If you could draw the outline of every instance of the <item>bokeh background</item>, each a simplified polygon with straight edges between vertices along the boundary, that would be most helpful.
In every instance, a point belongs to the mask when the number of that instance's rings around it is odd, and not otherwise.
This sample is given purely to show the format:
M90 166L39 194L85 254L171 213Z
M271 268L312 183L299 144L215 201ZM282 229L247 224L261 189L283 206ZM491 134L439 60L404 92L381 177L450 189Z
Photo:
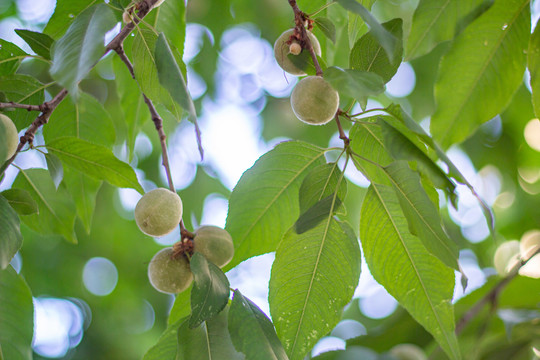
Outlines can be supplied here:
M188 86L197 106L205 153L204 161L200 161L192 123L166 120L169 152L174 183L184 202L184 220L189 230L203 224L225 226L228 196L241 175L260 156L279 142L289 139L301 139L324 147L341 145L335 125L311 127L297 121L290 108L289 95L297 80L280 69L273 58L273 40L293 25L293 14L286 0L196 0L187 5L187 29L183 60L187 64ZM11 263L25 278L33 292L35 308L34 350L36 359L140 359L165 328L167 315L175 297L156 292L147 281L146 266L155 252L178 241L178 231L162 238L153 239L142 234L133 221L133 210L140 195L133 190L116 189L105 183L99 191L92 227L88 234L79 222L76 228L79 245L69 244L58 237L35 233L23 225L24 246ZM487 278L495 274L492 264L493 252L502 241L521 238L526 231L540 228L540 120L534 118L527 77L506 111L482 126L476 134L460 146L449 149L449 156L496 213L497 239L492 239L478 202L465 187L459 186L458 209L441 200L445 222L452 236L460 242L462 266L469 279L468 293L485 283ZM110 113L117 130L116 155L136 168L138 176L146 191L166 184L157 135L149 120L136 137L134 154L128 154L123 126L124 115L113 100L116 95L113 55L109 53L81 84L82 89L96 97ZM385 290L375 282L364 263L361 278L353 301L345 311L344 319L329 336L322 339L311 354L345 347L345 340L363 335L375 328L382 329L408 316ZM438 63L448 44L442 44L429 54L402 65L381 96L368 102L368 108L379 108L395 101L405 107L425 129L429 130L429 117L434 111L433 89ZM16 44L28 53L33 52L13 30L18 29L41 31L54 11L55 0L0 0L0 37ZM227 274L233 288L238 288L268 314L268 283L273 253L245 261ZM404 19L404 30L406 34L417 0L378 0L372 7L373 14L382 22L398 16ZM345 175L350 181L346 219L358 230L360 206L368 182L350 166ZM44 158L37 150L19 154L15 162L21 168L47 168ZM47 81L46 68L36 60L27 59L19 71ZM18 171L10 167L0 189L9 188ZM534 15L533 28L540 13L540 1L535 1L532 6ZM335 54L333 65L347 67L347 59ZM418 333L419 342L429 342L429 334ZM456 286L455 301L464 295L463 288ZM311 13L310 2L305 2L304 12ZM314 31L325 47L324 36ZM120 30L120 22L107 38ZM38 133L36 144L44 143Z

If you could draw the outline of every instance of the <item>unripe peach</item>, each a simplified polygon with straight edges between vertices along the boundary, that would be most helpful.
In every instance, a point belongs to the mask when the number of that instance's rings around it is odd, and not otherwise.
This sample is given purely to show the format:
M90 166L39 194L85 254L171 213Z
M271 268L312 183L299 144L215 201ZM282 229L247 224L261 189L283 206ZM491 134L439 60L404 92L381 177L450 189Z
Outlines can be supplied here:
M288 43L295 30L293 29L288 29L279 36L274 45L274 55L277 62L282 69L290 74L299 76L306 75L305 71L297 67L287 56L291 53L295 55L300 54L301 50L300 44L296 43L299 46L290 47L296 42ZM321 56L321 48L318 39L309 31L307 31L310 41L315 52L319 56Z
M7 154L5 159L0 159L0 164L12 157L15 153L17 149L19 142L18 132L16 126L9 117L3 114L0 114L0 122L2 123L5 134Z
M225 230L219 227L205 225L196 230L194 239L193 240L194 251L199 252L207 258L211 262L221 268L230 262L234 254L234 247L231 235Z
M312 125L322 125L327 123L333 119L339 107L339 93L325 80L319 76L308 76L298 82L291 94L291 103L292 109L299 120Z
M180 198L176 193L164 188L158 188L147 193L140 199L135 208L135 219L138 226L142 232L148 235L157 237L166 235L174 230L179 223L182 217L182 202Z
M188 288L192 281L193 277L188 260L187 260L183 254L173 259L174 248L170 247L161 250L154 255L148 266L148 275L151 285L158 291L171 294L180 292Z

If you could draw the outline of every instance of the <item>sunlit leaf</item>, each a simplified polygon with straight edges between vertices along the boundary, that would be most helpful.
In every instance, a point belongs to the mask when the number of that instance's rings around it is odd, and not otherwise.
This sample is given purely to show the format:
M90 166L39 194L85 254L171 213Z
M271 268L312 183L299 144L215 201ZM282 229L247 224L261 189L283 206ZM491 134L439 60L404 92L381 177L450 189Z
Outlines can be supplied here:
M142 193L144 192L138 181L134 171L132 167L116 158L110 150L100 145L95 144L73 137L65 137L55 139L47 144L48 151L56 155L64 163L98 180L104 180L115 186L128 188L132 188Z
M401 39L402 37L402 20L398 18L382 24L385 29L386 29L398 39L394 44L397 47L394 49L395 57L394 61L391 61L387 54L374 36L371 31L364 35L356 42L351 50L349 57L349 66L353 69L369 72L373 72L381 77L386 84L396 73L401 63L400 60L402 56L403 48Z
M11 266L4 270L0 270L0 334L1 354L5 359L16 360L30 360L33 358L32 353L32 347L34 315L34 310L32 300L32 295L30 289L23 278L15 272Z
M243 296L239 290L235 290L229 314L228 324L228 328L232 342L237 351L239 351L246 355L246 359L261 360L267 359L284 360L289 360L282 345L276 334L273 324L263 312L252 302L247 298Z
M405 58L409 60L423 55L429 52L439 43L453 39L462 20L474 9L482 4L483 0L421 0L418 5L414 14L411 30L407 41Z
M15 29L15 31L32 49L35 53L41 56L46 59L51 60L50 49L54 41L49 35L38 32L28 30L20 29Z
M530 32L530 5L528 0L510 0L506 1L496 1L494 5L466 28L454 42L450 50L441 61L438 78L435 87L435 99L437 103L437 109L431 120L431 133L444 149L467 138L483 123L489 120L505 109L514 93L523 81L526 59L526 53Z
M10 206L10 202L4 197L2 192L0 196L0 269L6 269L14 256L22 245L22 236L20 232L20 221L18 216L14 209Z
M45 158L47 165L47 169L48 169L54 184L57 189L62 181L64 176L64 170L61 161L55 155L46 153Z
M361 256L358 241L349 225L336 221L330 213L317 227L298 235L293 227L285 234L277 250L273 265L269 287L269 297L270 309L277 333L291 360L301 360L321 337L326 335L340 320L343 307L351 300L360 275Z
M74 226L76 213L73 201L65 189L59 187L57 191L47 170L41 169L30 169L26 170L20 170L13 184L14 187L26 190L38 204L39 214L24 216L20 219L29 227L38 232L46 234L57 234L61 235L68 241L76 243L77 239L73 230Z
M275 250L284 233L293 225L299 214L298 193L302 180L314 167L325 163L323 149L307 143L298 141L292 141L279 144L272 150L263 155L250 169L245 172L233 191L230 198L226 229L232 236L235 247L234 259L223 270L230 269L242 261L250 257L270 252Z
M360 223L360 235L365 258L372 275L412 316L430 332L451 359L462 359L454 330L454 317L451 303L454 285L454 272L427 251L419 239L409 233L407 221L400 206L397 196L391 187L372 183L363 202Z
M28 192L22 189L11 188L0 192L0 195L4 197L8 201L10 206L20 215L30 215L38 212L38 206L37 204Z
M78 15L95 4L100 2L97 0L57 0L55 10L44 30L45 33L56 39L60 38Z
M189 327L192 329L199 326L203 322L213 318L227 305L230 292L228 279L224 274L217 266L210 262L201 253L194 253L190 261L190 266L194 279L194 284L191 293L192 314L189 320Z
M60 84L66 88L74 99L77 99L78 91L78 83L87 76L94 64L103 56L105 48L104 41L105 34L116 24L115 18L110 8L105 4L98 4L85 10L75 18L74 22L69 27L65 35L56 42L52 48L52 59L53 63L50 72L51 76Z

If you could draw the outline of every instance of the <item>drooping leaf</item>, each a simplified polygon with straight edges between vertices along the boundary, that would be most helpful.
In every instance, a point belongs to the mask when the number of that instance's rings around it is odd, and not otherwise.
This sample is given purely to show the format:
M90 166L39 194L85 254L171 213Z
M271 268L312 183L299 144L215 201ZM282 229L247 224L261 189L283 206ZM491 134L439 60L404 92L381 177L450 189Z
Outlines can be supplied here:
M396 43L398 39L383 27L364 6L355 0L337 0L339 4L349 11L353 12L359 15L369 27L371 32L381 45L386 52L389 59L395 60L395 55L394 49L396 49Z
M456 187L455 185L435 162L428 156L426 147L415 138L414 133L410 133L406 135L402 132L408 130L406 127L399 130L394 126L400 123L391 123L392 118L381 118L377 121L381 127L386 148L395 159L399 160L416 161L418 165L418 170L429 178L436 187L445 191L454 201L456 196L454 192Z
M102 184L102 181L89 177L82 172L66 167L63 180L67 190L71 195L75 203L77 214L87 232L90 233L91 226L95 208L97 194Z
M100 145L95 144L73 137L65 137L55 139L46 145L48 151L56 155L64 163L82 172L87 175L99 180L104 180L115 186L128 188L132 188L142 193L144 192L138 181L135 173L132 167L116 158L110 150Z
M41 56L46 59L51 60L50 49L54 41L49 35L38 32L22 29L15 29L15 31L32 49L35 53Z
M226 276L217 266L210 262L201 254L197 252L191 257L190 266L194 279L194 284L191 293L191 303L192 313L189 322L189 328L192 329L198 327L203 322L211 319L224 309L228 302L230 293L229 282Z
M45 156L46 161L47 165L47 169L48 169L54 184L57 189L62 181L64 176L64 170L61 162L59 158L52 154L47 153Z
M105 48L104 41L105 34L114 27L116 21L111 9L105 4L98 4L88 8L78 15L68 29L65 35L56 42L51 49L53 62L50 71L52 78L67 89L73 98L77 100L78 92L78 82L85 78L97 61L103 56Z
M230 197L226 229L232 236L235 247L234 259L224 268L225 271L235 266L245 259L275 250L280 239L299 215L298 192L303 179L315 166L324 164L324 150L313 145L298 141L290 141L278 145L272 150L263 155L250 169L245 172L237 184Z
M20 221L18 216L14 209L10 205L9 201L4 197L0 195L0 271L7 268L13 257L22 246L22 236L20 232Z
M61 235L69 242L76 243L77 239L73 229L76 215L75 206L72 199L63 187L56 188L47 170L43 169L30 169L26 170L20 170L13 184L13 187L20 188L27 191L38 204L39 214L24 216L21 219L27 226L36 231L46 234L57 234Z
M337 163L328 163L316 167L311 172L307 174L303 181L299 191L299 197L300 213L303 214L322 199L335 193L337 188L338 198L344 200L347 192L347 182L343 176L343 174L339 168Z
M4 197L8 201L10 206L20 215L30 215L38 212L38 206L37 204L28 192L22 189L11 188L0 192L0 195Z
M331 212L335 213L337 209L342 205L342 201L336 194L332 194L320 200L310 208L307 210L299 217L294 226L295 232L300 235L313 228L317 226L318 224L329 216Z
M177 50L181 59L184 52L186 17L186 10L185 3L181 1L166 1L153 11L157 12L156 19L156 28L158 32L163 32L166 37ZM185 66L182 61L180 65L182 72L185 77L186 71Z
M0 77L0 93L3 93L8 101L25 104L40 104L44 102L44 90L46 86L43 85L33 77L25 75L15 74L6 76ZM15 124L19 131L27 127L35 120L38 115L38 112L30 112L24 109L15 109L6 113Z
M203 323L194 329L190 329L188 321L185 321L178 330L178 351L177 360L189 360L193 359L202 360L244 360L245 356L235 350L227 327L228 319L231 315L232 307L230 311L228 305L215 317Z
M81 92L76 104L69 98L65 99L55 110L52 114L49 123L43 129L45 139L48 143L56 138L70 136L80 138L95 143L110 147L114 144L116 138L115 129L111 117L109 113L98 100L91 95Z
M418 174L411 170L405 162L401 161L397 161L386 167L385 171L388 175L395 189L399 202L407 220L412 233L419 237L428 251L449 267L459 270L458 260L459 250L455 242L451 241L443 229L442 222L437 209L425 191L421 183Z
M479 125L489 120L505 109L514 93L522 82L525 68L527 47L530 34L530 6L528 0L499 0L488 10L467 27L454 42L450 50L441 61L438 80L435 85L435 97L437 104L437 109L431 120L431 133L444 149L455 143L461 142L471 135Z
M28 54L21 49L16 45L10 42L0 38L0 76L4 76L14 74L22 61Z
M257 306L247 298L243 296L239 290L235 290L229 314L228 324L228 328L232 342L236 350L246 355L246 359L253 360L265 360L269 359L282 360L289 360L270 320Z
M454 330L454 316L451 301L453 295L454 281L454 275L453 271L428 252L419 239L409 233L407 221L400 206L397 196L392 188L388 186L372 183L363 202L360 221L360 235L365 258L371 273L378 282L421 324L428 330L451 359L462 359Z
M488 226L493 237L495 236L494 223L494 215L492 210L482 198L477 193L473 187L461 173L459 170L448 157L438 144L434 141L432 137L427 134L420 125L413 120L405 111L403 111L399 105L392 105L384 109L397 119L403 122L407 128L417 134L424 143L434 150L439 159L447 165L448 169L448 174L457 181L467 186L477 199L481 207L488 224Z
M529 43L527 54L527 66L529 70L530 74L530 84L532 92L532 100L536 116L540 118L540 26L536 25L535 29L530 38Z
M285 234L277 250L273 265L269 287L269 299L270 309L277 333L291 360L301 360L321 337L326 336L340 320L342 309L352 298L360 276L361 255L357 238L348 224L339 222L331 215L327 215L325 220L316 227L299 235L293 228Z
M324 35L334 43L336 42L336 28L332 21L329 19L325 17L316 17L314 20L314 24L319 28Z
M1 354L5 359L16 360L32 360L32 346L34 315L32 296L30 289L22 277L16 273L11 266L4 270L0 270L0 334Z
M163 33L161 33L158 38L156 43L155 52L156 65L160 84L167 90L176 103L178 103L184 110L188 112L190 121L194 124L201 158L203 157L203 152L195 107L190 94L187 88L187 84L178 63L171 50Z
M353 69L369 72L373 72L377 74L383 79L386 84L396 73L401 63L400 60L403 52L402 37L402 19L396 18L381 25L399 40L393 44L397 47L394 49L395 57L392 62L384 50L371 31L364 35L356 42L351 50L349 58L349 66Z
M343 69L333 66L326 69L324 73L324 79L328 81L332 86L335 89L341 94L360 100L368 96L380 94L384 91L384 82L382 78L375 73L351 69Z
M60 38L66 31L70 25L79 15L81 13L100 1L96 0L57 0L55 10L44 30L44 33L48 34L54 39Z
M411 31L407 40L405 59L410 60L428 53L439 43L453 39L456 33L461 21L483 2L483 0L421 0L418 5L414 14Z
M156 344L149 349L144 355L143 360L177 360L178 344L178 332L180 325L186 321L186 318L181 318L174 323L168 326L166 330L162 333Z
M155 54L155 50L158 37L154 32L148 29L142 28L137 30L132 47L133 64L135 72L135 76L142 92L147 96L155 103L159 103L165 105L170 112L175 116L178 121L182 118L182 108L171 95L166 88L161 85L158 75L158 71ZM178 60L175 57L175 62Z

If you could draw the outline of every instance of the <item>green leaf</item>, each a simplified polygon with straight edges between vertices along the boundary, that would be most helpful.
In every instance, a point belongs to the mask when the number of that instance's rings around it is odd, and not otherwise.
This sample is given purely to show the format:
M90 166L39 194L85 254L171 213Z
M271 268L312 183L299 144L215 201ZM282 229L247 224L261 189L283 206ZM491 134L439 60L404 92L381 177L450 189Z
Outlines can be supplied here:
M80 13L89 8L98 2L98 0L57 0L55 10L44 30L44 33L49 34L52 38L57 39L62 36L71 23L78 17Z
M67 192L63 187L56 188L47 170L43 169L30 169L26 170L20 170L12 186L27 191L38 204L39 214L35 214L22 217L21 220L30 228L38 232L46 234L57 234L61 235L69 242L76 243L77 239L73 230L74 226L76 212L73 201Z
M188 112L190 121L195 125L197 140L201 157L203 154L200 135L200 131L198 126L195 106L188 91L186 82L179 66L163 33L160 33L156 43L155 50L156 65L160 84L167 90L176 103L178 103L182 108Z
M6 159L7 161L8 153L9 149L7 144L8 140L8 136L7 134L6 127L4 124L4 122L0 121L0 164L3 164ZM0 180L2 180L2 178L0 175Z
M75 203L77 214L87 232L90 233L91 226L96 203L97 194L103 182L87 176L82 172L70 168L66 168L63 180L68 191L71 195Z
M388 151L395 159L400 160L416 161L418 165L418 170L430 179L430 180L437 188L442 189L454 200L456 196L454 192L456 187L455 185L442 170L427 154L427 150L423 144L419 142L415 135L403 126L399 130L394 126L403 124L390 121L394 118L380 118L378 122L382 130L385 146Z
M324 73L324 79L328 81L339 93L355 99L360 100L368 96L380 94L384 91L384 81L380 76L374 73L351 69L343 69L333 66L326 69Z
M152 10L157 12L156 19L156 28L158 32L163 32L166 37L172 45L176 48L181 60L184 51L186 20L186 12L185 3L182 1L166 1L157 8L158 9ZM185 76L186 68L182 61L181 65L182 72Z
M410 60L428 53L438 44L445 41L452 40L456 34L461 21L465 18L476 8L484 2L483 0L420 0L413 17L412 27L407 42L405 59Z
M162 333L156 344L149 349L144 355L143 360L177 360L178 344L178 330L181 324L186 321L183 317L174 323L168 326L166 330Z
M0 269L6 269L13 258L22 245L22 236L20 232L20 221L18 216L14 209L10 206L10 202L4 197L0 195Z
M318 226L300 235L292 229L285 234L277 250L272 269L269 287L269 299L270 309L278 335L284 346L291 360L301 360L315 344L321 338L331 331L340 320L343 307L351 300L360 276L361 255L357 237L347 223L338 222L330 215Z
M59 158L52 154L51 154L46 153L45 156L46 161L47 165L47 169L48 169L54 184L57 190L59 186L63 179L64 174L64 170L61 162Z
M0 39L0 76L4 76L14 74L18 68L22 60L29 55L21 49L16 45L3 39Z
M325 17L318 17L314 19L315 26L316 25L317 25L323 34L334 43L336 42L336 28L332 21L329 19Z
M80 171L89 176L99 180L104 180L115 186L127 188L133 188L141 193L145 193L138 181L135 173L132 167L116 158L110 150L100 145L95 144L73 137L64 137L55 139L49 142L46 146L49 152L54 154L64 163Z
M53 79L66 88L74 99L77 99L78 93L78 83L87 76L90 71L97 61L103 56L105 48L104 43L105 34L115 26L116 20L110 8L105 4L98 4L85 10L77 16L64 35L52 46L52 59L53 63L50 72Z
M189 328L192 329L198 327L203 322L211 319L224 309L228 302L230 292L228 279L219 267L210 262L202 254L195 252L191 258L190 262L190 266L194 279L194 284L191 293L191 303L192 313L189 322Z
M71 136L79 138L95 143L110 147L114 144L116 138L115 129L110 114L96 98L86 93L81 92L77 103L74 103L71 98L66 98L55 110L52 114L49 123L43 129L45 141L48 142L61 137Z
M363 5L354 0L336 0L340 5L349 11L353 12L361 16L364 21L369 27L371 32L386 52L388 56L388 58L394 61L396 55L394 51L397 48L396 43L398 39L383 27Z
M15 31L32 49L35 53L39 55L48 60L52 59L51 58L50 53L50 49L54 41L49 35L38 32L28 30L20 29L15 29Z
M290 61L298 68L304 71L308 75L316 75L316 69L311 55L309 51L303 50L299 55L289 54L287 56ZM321 57L317 56L318 63L323 71L325 70L327 66L325 61Z
M235 290L229 314L228 324L228 328L232 342L237 351L243 352L248 360L265 360L269 359L280 360L289 360L280 341L277 336L272 323L264 313L252 302L247 298L243 296L239 290Z
M190 360L194 359L201 360L242 360L246 358L235 350L227 327L228 319L232 312L232 308L227 307L214 318L203 323L198 327L194 329L190 329L187 321L182 324L178 331L178 354L176 360Z
M540 117L540 26L537 24L530 38L529 43L527 54L527 64L530 74L530 84L532 92L532 101L534 108L535 113L537 117Z
M22 189L18 189L12 188L0 192L0 195L4 197L8 201L10 206L20 215L30 215L38 212L38 206L37 204L28 192Z
M44 102L44 90L46 86L42 84L33 77L25 75L14 74L6 76L0 77L0 92L7 97L5 101L26 104L40 104ZM24 109L16 109L5 113L15 124L19 131L27 127L37 118L37 112L30 112Z
M176 296L175 300L170 312L168 321L168 325L170 326L180 320L189 316L191 312L190 304L191 302L191 297L192 285L189 288L182 292L177 295Z
M471 135L479 125L489 120L505 109L515 92L522 82L526 59L526 53L530 32L530 5L528 0L498 0L490 9L468 26L454 42L450 50L441 61L438 78L435 87L435 97L437 104L437 109L431 120L431 133L444 149L455 143L461 142Z
M385 171L388 175L396 191L399 202L407 220L412 233L418 236L422 241L427 250L448 266L459 271L458 259L459 253L458 245L449 239L442 226L442 221L439 215L438 209L433 203L425 191L420 181L418 174L411 170L405 162L401 161L397 161L386 167Z
M322 199L335 193L337 188L337 194L339 199L345 199L347 191L347 181L343 178L343 174L339 168L337 162L320 165L316 167L310 172L306 176L303 181L299 191L299 197L300 213L302 214L319 202Z
M226 229L232 236L235 247L235 253L233 259L223 270L226 271L248 258L270 252L275 250L284 233L293 225L299 214L298 193L303 178L316 166L324 163L324 149L299 141L292 141L279 144L272 150L263 155L251 168L244 173L234 189L230 198Z
M315 227L332 213L333 215L341 205L342 201L336 194L332 194L324 198L319 201L310 208L299 217L294 226L295 232L298 234L302 234L311 229Z
M429 253L424 247L419 239L409 233L407 222L400 207L399 201L392 187L372 183L364 199L361 212L360 225L360 236L365 258L372 275L412 316L432 334L439 344L451 359L462 359L454 330L454 316L451 301L453 295L454 279L454 272Z
M477 199L481 207L488 224L488 226L493 237L495 237L494 222L494 215L492 210L476 192L473 187L461 173L436 142L425 132L421 126L417 123L404 111L403 111L399 105L392 105L384 109L397 119L403 122L407 128L417 134L424 143L434 150L439 159L448 166L448 174L457 181L467 186Z
M34 315L32 296L30 289L22 277L16 273L12 266L4 270L0 270L0 355L9 360L32 360L32 346Z
M369 32L358 39L351 50L349 57L349 64L352 69L375 73L379 75L386 84L395 75L401 63L400 60L403 52L402 37L402 19L397 18L381 25L399 40L394 43L395 47L394 51L395 55L394 61L391 61L387 54L383 50L382 46L378 43L372 31Z

